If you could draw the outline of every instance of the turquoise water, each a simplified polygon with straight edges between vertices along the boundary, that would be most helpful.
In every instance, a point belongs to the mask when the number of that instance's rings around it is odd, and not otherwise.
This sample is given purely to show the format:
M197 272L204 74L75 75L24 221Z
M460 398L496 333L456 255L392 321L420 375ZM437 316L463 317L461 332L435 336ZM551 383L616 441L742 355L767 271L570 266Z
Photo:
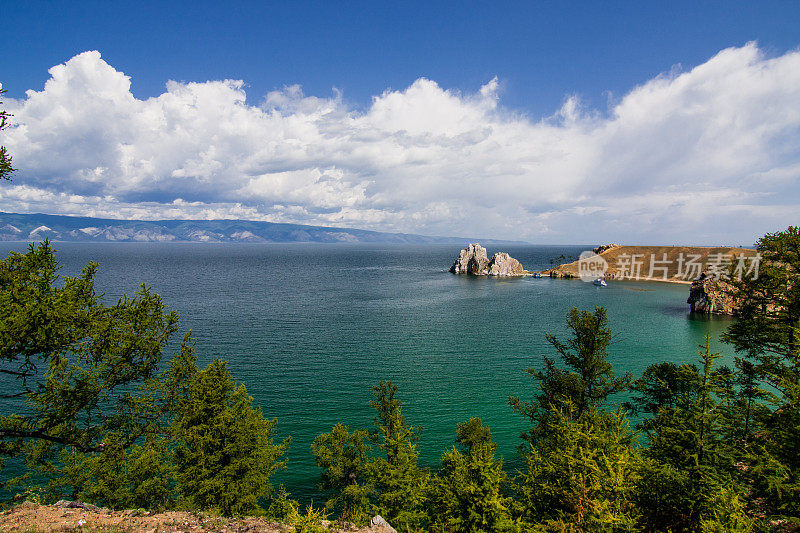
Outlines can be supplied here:
M91 259L100 264L96 286L111 303L123 292L133 293L142 281L153 287L170 307L180 313L182 330L192 329L197 341L197 355L203 364L217 357L227 359L233 375L245 384L267 417L277 417L279 437L292 436L288 469L274 478L303 501L314 497L319 474L309 450L313 438L339 421L366 428L372 422L371 385L389 378L398 384L408 422L424 427L420 446L422 461L433 466L442 452L453 444L455 424L475 415L492 428L499 451L511 468L520 465L516 452L525 423L506 404L510 394L530 398L535 389L524 368L540 366L542 355L552 354L544 333L564 334L566 313L572 307L606 306L614 334L610 358L617 372L640 374L651 362L696 360L696 345L711 333L714 348L730 356L730 348L716 341L729 321L689 316L687 304L688 286L648 282L613 282L603 289L581 281L524 278L508 280L460 277L446 272L459 250L451 246L276 244L234 244L56 243L57 256L64 267L62 274L73 275ZM545 268L562 253L576 256L586 247L502 247L529 269ZM26 245L4 243L0 251L23 250Z

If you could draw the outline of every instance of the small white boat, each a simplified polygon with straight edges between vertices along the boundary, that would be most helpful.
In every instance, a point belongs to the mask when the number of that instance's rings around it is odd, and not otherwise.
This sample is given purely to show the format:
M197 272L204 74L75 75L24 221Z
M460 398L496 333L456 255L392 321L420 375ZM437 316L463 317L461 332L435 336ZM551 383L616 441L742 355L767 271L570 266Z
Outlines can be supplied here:
M599 286L603 286L603 287L607 286L607 285L606 281L601 278L598 278L593 281L593 283L594 285Z

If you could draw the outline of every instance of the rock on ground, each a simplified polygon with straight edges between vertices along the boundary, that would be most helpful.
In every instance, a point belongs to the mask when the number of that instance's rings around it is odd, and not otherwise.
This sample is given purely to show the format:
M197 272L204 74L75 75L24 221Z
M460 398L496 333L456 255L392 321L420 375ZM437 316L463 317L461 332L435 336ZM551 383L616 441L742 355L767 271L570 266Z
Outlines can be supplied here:
M397 533L397 531L384 519L380 515L374 516L371 521L371 526L375 528L381 528L378 530L387 533Z

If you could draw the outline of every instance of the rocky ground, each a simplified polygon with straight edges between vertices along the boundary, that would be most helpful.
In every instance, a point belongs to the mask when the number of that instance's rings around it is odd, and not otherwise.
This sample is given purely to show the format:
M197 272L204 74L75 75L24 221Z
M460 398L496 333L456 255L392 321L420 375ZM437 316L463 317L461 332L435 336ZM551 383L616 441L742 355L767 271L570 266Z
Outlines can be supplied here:
M133 532L152 533L173 532L198 533L268 533L291 532L295 528L258 517L248 517L236 519L221 518L201 513L171 511L160 513L151 513L140 510L114 511L76 502L60 502L54 505L41 505L27 502L0 513L0 532L24 532L28 533L41 532ZM392 528L379 525L358 528L350 524L325 523L331 532L374 533L395 533Z

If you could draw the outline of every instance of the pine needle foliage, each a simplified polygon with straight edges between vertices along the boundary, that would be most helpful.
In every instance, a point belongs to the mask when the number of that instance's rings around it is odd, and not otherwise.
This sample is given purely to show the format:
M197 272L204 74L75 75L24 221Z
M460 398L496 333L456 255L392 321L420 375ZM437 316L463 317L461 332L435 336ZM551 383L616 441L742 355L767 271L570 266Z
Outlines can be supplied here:
M732 279L730 293L738 303L738 319L730 325L723 338L756 363L763 377L778 385L777 381L784 371L790 371L791 359L797 347L793 331L800 320L800 226L791 226L784 231L767 234L756 242L756 249L762 256L757 274L744 275L741 280Z
M734 463L735 451L724 437L727 422L723 417L725 413L720 401L724 394L722 379L728 373L715 367L719 354L711 352L709 337L698 351L700 366L684 364L678 367L676 379L684 383L677 388L681 393L679 397L663 403L647 427L650 446L646 451L648 465L639 488L639 503L645 511L643 522L648 529L679 531L695 531L700 528L701 522L711 520L715 498L723 488L733 491L730 500L741 491ZM646 404L648 400L645 395L638 400Z
M329 433L318 435L311 448L317 464L323 471L319 487L332 495L326 503L326 508L338 512L341 519L360 524L368 522L372 515L371 499L374 493L374 488L369 470L370 456L369 433L365 430L355 430L351 433L349 427L342 424L336 424Z
M320 487L332 495L325 506L339 510L343 519L365 524L372 515L379 514L394 525L413 530L421 529L427 521L426 507L429 489L430 473L418 465L419 454L418 445L419 429L408 424L402 412L403 403L397 396L397 386L390 381L380 381L372 390L374 398L369 404L377 411L372 431L358 430L351 432L347 426L338 423L331 432L318 436L311 448L322 471Z
M115 436L110 436L105 440L103 452L99 454L63 453L64 474L61 479L72 489L75 499L114 509L152 509L163 510L173 507L175 498L175 469L170 459L171 451L170 441L166 437L155 435L127 449L123 448L120 439Z
M264 513L258 501L269 495L271 488L269 481L272 474L287 463L281 459L289 445L289 438L277 445L273 441L277 421L265 419L260 409L252 407L253 400L242 383L237 385L230 374L225 361L215 360L205 369L197 373L178 407L173 429L176 442L174 458L178 491L185 507L215 512L225 516L235 516Z
M144 285L132 298L124 296L112 305L105 304L93 288L97 265L90 262L77 277L61 277L53 248L47 240L38 245L32 243L26 253L12 253L0 263L0 308L4 310L0 323L0 372L5 378L0 396L9 407L0 416L0 455L22 457L39 483L47 484L46 494L50 499L73 495L84 489L78 485L70 485L75 476L65 476L65 464L100 463L102 457L129 449L138 443L164 434L164 420L174 409L194 368L193 341L187 334L173 358L165 361L164 351L171 337L177 330L177 313L167 313L160 297Z
M371 438L380 455L369 463L369 474L377 494L375 505L376 512L392 523L404 528L417 529L425 523L427 518L425 511L430 474L418 465L419 453L418 448L419 428L407 424L402 411L402 401L396 397L398 387L390 381L381 381L373 389L374 398L369 404L377 411Z
M495 458L496 445L492 440L490 429L477 418L473 418L468 421L458 424L456 432L456 447L442 455L440 468L432 480L432 488L430 501L432 522L430 530L446 532L487 532L511 530L513 526L510 511L511 499L503 494L507 479L502 460Z
M548 531L602 532L635 531L639 513L634 504L634 488L638 483L642 460L634 444L635 435L631 432L623 412L609 414L590 409L579 414L576 407L567 399L551 413L546 422L546 430L535 446L531 445L526 458L527 470L522 477L520 490L526 522Z
M530 431L522 437L533 445L544 435L540 432L548 427L549 420L565 401L571 404L571 412L578 416L591 410L602 409L610 395L627 390L632 379L629 373L618 379L607 359L612 339L605 308L597 307L594 312L584 311L574 308L567 314L567 325L571 332L570 338L564 343L552 334L547 334L547 339L558 355L558 360L543 356L544 369L530 368L526 371L535 379L539 393L532 401L526 402L515 396L509 399L512 409L531 421L533 425Z
M0 180L11 180L11 174L16 170L12 165L12 157L4 146L0 146ZM9 126L9 119L12 115L4 110L0 110L0 131L1 131ZM0 89L0 96L6 92L6 90ZM2 101L0 101L0 105L2 105Z

